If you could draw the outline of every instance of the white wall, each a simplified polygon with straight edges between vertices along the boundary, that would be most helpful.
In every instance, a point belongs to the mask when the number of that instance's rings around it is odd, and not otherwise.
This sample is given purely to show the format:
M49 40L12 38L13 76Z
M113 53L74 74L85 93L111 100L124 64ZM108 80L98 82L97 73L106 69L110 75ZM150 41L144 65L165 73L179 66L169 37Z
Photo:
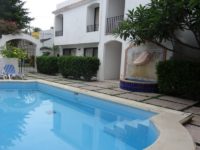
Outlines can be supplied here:
M104 64L104 79L107 80L118 80L120 77L120 73L121 57L121 53L122 47L121 43L117 42L109 42L111 43L107 43L105 46Z
M125 1L126 0L107 0L107 18L113 17L117 16L124 15Z
M91 43L95 43L99 42L99 31L95 32L88 32L87 34L87 7L91 5L98 2L98 0L95 0L91 2L75 8L67 10L68 11L63 12L63 19L64 25L63 30L64 28L63 36L61 36L55 37L55 42L54 40L55 45L65 45L72 44Z
M82 0L64 0L66 1L63 0L64 2L57 4L56 8L57 6L57 10L58 9L62 8L66 6L69 6L75 3L77 3L81 1L84 1Z
M40 56L42 54L40 50L41 46L42 46L39 40L34 38L31 36L30 35L21 33L22 34L17 34L13 35L9 34L10 35L3 35L1 39L0 40L0 48L6 45L6 41L7 42L14 39L21 39L29 41L35 44L36 46L36 56Z
M18 59L16 58L0 58L0 71L1 73L3 69L6 64L12 64L15 68L16 72L19 72L18 61Z

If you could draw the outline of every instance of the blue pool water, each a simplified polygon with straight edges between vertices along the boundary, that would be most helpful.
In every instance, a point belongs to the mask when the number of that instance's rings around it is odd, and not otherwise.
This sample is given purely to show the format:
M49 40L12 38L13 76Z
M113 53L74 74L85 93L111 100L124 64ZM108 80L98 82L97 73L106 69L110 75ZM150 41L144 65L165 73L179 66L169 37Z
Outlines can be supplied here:
M39 83L34 82L32 83L19 83L0 83L0 150L141 150L152 144L158 138L158 133L153 124L149 120L155 113L144 111L137 109L104 101L99 99L76 93Z

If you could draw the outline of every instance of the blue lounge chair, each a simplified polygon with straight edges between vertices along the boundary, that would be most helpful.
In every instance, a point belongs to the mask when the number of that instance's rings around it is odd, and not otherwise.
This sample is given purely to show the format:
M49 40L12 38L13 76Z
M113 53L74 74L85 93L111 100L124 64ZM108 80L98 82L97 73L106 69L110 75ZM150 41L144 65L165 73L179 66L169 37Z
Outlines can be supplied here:
M12 79L14 77L21 77L19 78L23 79L23 75L19 73L16 72L15 67L11 64L6 64L4 67L4 74L10 79Z

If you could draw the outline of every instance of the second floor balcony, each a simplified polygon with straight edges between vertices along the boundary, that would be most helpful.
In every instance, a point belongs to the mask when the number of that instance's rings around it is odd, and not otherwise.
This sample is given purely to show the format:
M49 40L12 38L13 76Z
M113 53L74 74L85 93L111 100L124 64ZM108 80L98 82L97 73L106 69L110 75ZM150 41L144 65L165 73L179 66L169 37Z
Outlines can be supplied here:
M124 15L119 15L121 16L118 16L107 18L106 23L106 34L112 34L115 29L119 26L120 22L122 22L124 18Z

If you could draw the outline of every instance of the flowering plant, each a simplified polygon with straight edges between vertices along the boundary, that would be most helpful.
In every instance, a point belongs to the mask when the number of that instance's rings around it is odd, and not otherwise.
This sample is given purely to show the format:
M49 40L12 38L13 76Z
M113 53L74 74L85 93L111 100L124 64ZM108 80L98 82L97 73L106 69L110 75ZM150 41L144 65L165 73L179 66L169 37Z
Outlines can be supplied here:
M11 46L7 45L9 46L3 48L0 52L3 57L13 58L24 59L27 57L27 53L23 50L19 48Z

